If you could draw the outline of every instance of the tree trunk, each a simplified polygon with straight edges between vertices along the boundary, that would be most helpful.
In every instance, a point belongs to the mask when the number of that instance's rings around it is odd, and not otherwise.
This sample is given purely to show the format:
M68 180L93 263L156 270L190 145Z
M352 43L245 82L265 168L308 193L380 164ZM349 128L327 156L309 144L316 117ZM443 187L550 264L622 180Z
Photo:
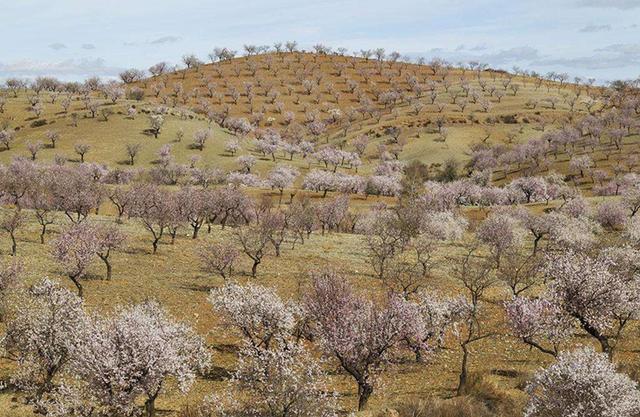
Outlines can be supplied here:
M461 345L463 353L461 368L461 371L459 377L459 383L457 388L456 395L458 396L462 395L463 390L466 385L467 381L468 369L468 356L469 352L466 343Z
M252 277L255 278L256 278L257 272L257 268L260 263L260 260L255 260L254 258L254 260L251 271L252 271Z
M543 346L529 338L525 337L524 336L523 341L526 343L542 352L550 355L554 357L557 357L557 353L556 351L544 348Z
M12 247L11 252L13 257L14 256L15 257L17 253L17 244L16 239L14 233L12 233L10 234L12 242Z
M418 348L416 348L414 349L415 357L415 362L417 363L421 363L424 361L422 353L422 349Z
M358 411L364 410L373 391L373 386L367 382L363 381L358 383L358 393L359 397L358 404Z
M45 243L45 238L47 226L46 225L42 225L40 237L40 243L43 244Z
M78 292L78 296L81 298L83 298L83 288L77 276L69 276L69 277L72 281L76 287Z
M157 238L155 239L154 239L152 243L153 249L153 254L156 254L158 246L159 239Z
M103 261L106 267L106 278L107 280L111 280L112 278L112 266L109 261L108 256L99 255L99 256Z
M533 243L533 255L535 255L537 254L538 244L542 237L541 234L540 236L536 236Z
M155 417L155 396L153 396L148 398L145 402L145 409L146 417Z
M578 319L582 326L584 330L597 340L601 346L602 352L607 354L610 359L613 357L613 349L609 342L609 337L602 334L596 329L587 322L587 321L580 317Z

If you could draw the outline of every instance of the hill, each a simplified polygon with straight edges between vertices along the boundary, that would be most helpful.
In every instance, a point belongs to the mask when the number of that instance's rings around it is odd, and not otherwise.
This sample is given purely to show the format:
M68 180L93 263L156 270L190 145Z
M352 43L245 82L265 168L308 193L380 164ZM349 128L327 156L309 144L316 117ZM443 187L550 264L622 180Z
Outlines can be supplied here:
M112 319L134 304L156 299L177 322L194 329L212 356L212 368L199 375L186 395L177 388L182 380L171 373L157 399L158 416L212 417L198 409L210 394L228 394L241 401L273 393L229 379L252 360L244 350L254 330L279 333L271 347L285 358L301 345L317 368L287 370L267 383L285 390L280 376L304 379L317 373L326 384L316 394L330 404L334 391L339 415L354 411L370 388L374 392L362 416L409 415L519 416L530 395L523 389L540 367L554 363L559 352L592 345L614 357L617 369L637 376L637 268L640 257L638 155L640 134L638 90L631 85L594 86L591 82L525 72L512 74L472 62L461 69L439 60L411 64L393 56L377 59L323 53L269 52L204 64L187 56L188 69L171 71L157 64L150 79L131 69L122 74L123 83L90 79L83 83L62 83L47 77L23 84L12 79L0 96L0 334L19 327L20 307L38 297L29 287L46 276L74 296L81 282L83 312ZM21 349L10 345L9 354L0 359L0 411L9 417L33 417L33 390L14 377L39 377L15 372L41 356L20 357ZM241 292L227 298L240 319L213 300L212 291L231 291L237 283ZM65 382L96 390L75 377L86 370L64 365ZM142 407L145 395L136 390L130 402ZM148 325L127 327L127 320L118 324L132 334ZM90 342L108 341L108 327ZM106 279L105 262L112 266L113 278ZM38 316L25 327L43 325ZM317 294L334 289L333 298ZM114 390L94 391L108 397ZM283 359L275 367L292 365Z
M235 165L230 154L224 152L225 142L230 138L229 121L244 117L257 131L271 128L279 131L286 141L294 143L304 138L317 140L318 147L331 146L354 151L356 139L364 135L368 138L363 167L366 173L381 157L409 161L416 160L430 165L435 169L448 159L469 160L470 146L481 143L498 145L519 143L586 113L584 98L596 102L589 109L598 108L598 88L565 84L526 75L514 75L477 66L472 69L455 68L439 61L423 65L332 55L321 55L297 52L259 55L231 59L176 72L169 72L122 87L111 86L104 91L75 94L42 92L38 117L32 110L33 93L21 92L17 98L6 95L5 111L0 118L13 128L19 129L13 149L0 153L0 160L7 161L16 154L28 156L27 143L48 142L45 131L56 130L62 138L56 150L44 148L39 157L50 161L58 153L75 160L73 145L82 142L91 146L86 159L116 166L128 161L125 146L132 143L142 144L138 165L150 167L162 145L171 144L177 161L187 164L191 156L200 157L201 163L231 169ZM134 120L126 115L130 105L148 112L156 105L165 105L172 109L159 139L151 140L145 115L140 111ZM192 149L192 137L196 130L206 128L213 121L213 139L202 153ZM240 136L241 153L255 153L252 136ZM296 155L293 163L303 168L308 164ZM178 129L184 132L183 143L175 143ZM132 91L144 89L144 97L136 93L137 100L132 100ZM77 128L71 125L74 112L79 120ZM288 156L282 153L277 162L287 162ZM87 107L87 100L91 101L93 112ZM261 170L269 166L267 157ZM62 106L70 101L66 113Z

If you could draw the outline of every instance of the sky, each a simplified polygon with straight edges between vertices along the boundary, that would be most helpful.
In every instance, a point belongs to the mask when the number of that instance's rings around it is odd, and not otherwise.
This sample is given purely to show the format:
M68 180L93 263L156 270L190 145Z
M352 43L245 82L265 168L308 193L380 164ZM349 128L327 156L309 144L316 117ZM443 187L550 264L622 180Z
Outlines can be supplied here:
M414 57L441 57L454 63L475 60L487 63L493 67L511 70L514 66L543 73L554 71L605 82L617 79L635 79L640 77L640 0L304 0L46 0L0 0L0 80L15 76L29 78L48 74L66 80L80 80L90 76L114 77L125 68L145 69L161 60L177 64L185 54L195 54L205 61L213 47L227 47L241 51L244 44L265 45L280 41L296 40L302 48L309 49L317 43L356 51L380 47Z

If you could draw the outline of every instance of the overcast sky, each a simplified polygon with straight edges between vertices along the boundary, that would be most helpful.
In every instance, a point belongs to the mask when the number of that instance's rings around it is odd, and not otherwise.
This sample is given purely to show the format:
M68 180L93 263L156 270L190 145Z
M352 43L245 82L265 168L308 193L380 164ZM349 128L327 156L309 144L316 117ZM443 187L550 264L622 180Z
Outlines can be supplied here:
M240 50L243 44L271 44L277 41L297 40L304 49L318 43L355 50L381 47L414 56L439 56L454 62L475 59L506 70L516 66L541 72L557 71L600 80L629 79L640 77L640 0L312 0L52 0L4 0L0 12L0 80L10 76L33 77L44 73L66 79L81 79L90 75L113 76L125 67L147 68L162 59L176 64L185 53L194 53L204 59L214 46L225 46Z

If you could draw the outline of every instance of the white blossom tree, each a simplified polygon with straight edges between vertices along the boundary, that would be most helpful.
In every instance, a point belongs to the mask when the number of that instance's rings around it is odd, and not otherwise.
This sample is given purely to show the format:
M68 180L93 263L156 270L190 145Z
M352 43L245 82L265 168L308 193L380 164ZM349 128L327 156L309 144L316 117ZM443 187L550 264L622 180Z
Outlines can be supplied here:
M625 375L616 371L614 365L608 360L606 355L597 353L591 348L585 347L572 352L566 352L559 355L557 362L538 372L527 387L530 397L524 413L524 417L562 417L570 415L577 417L632 417L640 414L640 393L635 382Z

